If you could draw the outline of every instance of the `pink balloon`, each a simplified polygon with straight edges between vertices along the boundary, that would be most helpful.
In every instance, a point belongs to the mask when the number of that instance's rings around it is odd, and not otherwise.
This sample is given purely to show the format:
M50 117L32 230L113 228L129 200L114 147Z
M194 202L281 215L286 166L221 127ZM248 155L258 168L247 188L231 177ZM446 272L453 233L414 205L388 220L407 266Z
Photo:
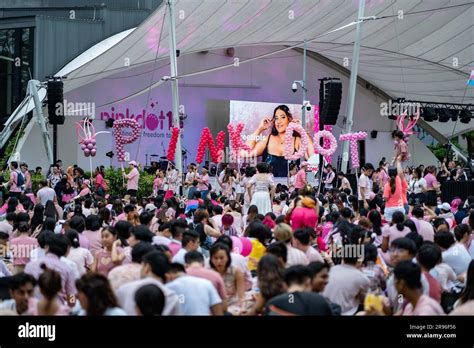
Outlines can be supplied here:
M91 144L96 145L96 140L95 139L91 139L90 142Z
M86 145L85 144L81 144L81 150L85 151L84 150L86 149Z
M94 147L95 146L90 143L87 144L87 149L92 150Z
M97 150L96 149L92 149L90 152L91 156L94 157L95 157Z
M236 253L241 254L243 249L243 245L241 239L238 238L240 237L233 236L229 237L232 239L233 245L233 249L232 251Z
M249 255L251 253L252 249L252 244L250 240L248 238L244 237L240 237L240 239L242 243L243 249L242 247L241 255L245 257Z

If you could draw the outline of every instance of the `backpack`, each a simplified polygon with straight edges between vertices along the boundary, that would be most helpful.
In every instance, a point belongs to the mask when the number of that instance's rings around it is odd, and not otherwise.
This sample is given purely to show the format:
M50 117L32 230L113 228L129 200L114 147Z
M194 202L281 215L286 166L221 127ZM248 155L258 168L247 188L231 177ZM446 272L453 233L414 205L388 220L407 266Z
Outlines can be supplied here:
M25 183L25 179L23 173L20 172L22 171L16 170L14 171L17 173L17 177L16 186L18 187L22 187Z

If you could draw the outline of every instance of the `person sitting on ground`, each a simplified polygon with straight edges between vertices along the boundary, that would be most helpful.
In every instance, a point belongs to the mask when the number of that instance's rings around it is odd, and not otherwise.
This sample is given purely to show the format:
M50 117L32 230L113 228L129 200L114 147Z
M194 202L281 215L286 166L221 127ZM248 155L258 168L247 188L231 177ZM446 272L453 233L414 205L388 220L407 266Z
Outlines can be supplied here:
M429 315L444 315L444 311L437 301L422 293L421 274L421 267L411 261L400 261L394 269L395 285L396 289L399 295L403 296L405 303L396 315L408 316Z
M319 293L312 292L311 281L311 273L307 266L297 265L286 269L284 277L287 288L287 292L272 298L265 304L265 315L289 315L332 316L332 311L330 305Z

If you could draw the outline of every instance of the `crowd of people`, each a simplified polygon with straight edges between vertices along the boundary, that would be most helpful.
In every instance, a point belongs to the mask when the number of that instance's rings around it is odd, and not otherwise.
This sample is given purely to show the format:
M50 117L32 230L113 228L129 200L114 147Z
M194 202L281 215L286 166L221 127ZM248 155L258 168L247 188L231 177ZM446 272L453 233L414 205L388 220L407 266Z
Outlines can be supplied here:
M2 204L0 211L0 315L325 315L474 315L474 195L445 202L440 199L440 188L446 180L466 180L466 176L454 162L444 163L440 174L434 166L402 167L402 157L396 157L392 166L383 159L377 168L367 162L361 169L361 174L353 187L343 172L336 172L330 164L325 166L320 186L311 186L307 173L308 163L291 164L286 184L276 182L267 163L260 163L241 171L225 165L216 176L216 184L212 187L208 169L189 165L181 183L179 171L170 165L167 170L157 169L151 197L137 197L140 173L137 162L131 161L123 176L127 192L123 197L110 192L103 166L97 168L92 178L86 178L83 170L77 166L63 167L60 161L52 166L33 193L31 174L26 164L10 163L10 179L2 183ZM36 168L35 173L42 174L42 168Z

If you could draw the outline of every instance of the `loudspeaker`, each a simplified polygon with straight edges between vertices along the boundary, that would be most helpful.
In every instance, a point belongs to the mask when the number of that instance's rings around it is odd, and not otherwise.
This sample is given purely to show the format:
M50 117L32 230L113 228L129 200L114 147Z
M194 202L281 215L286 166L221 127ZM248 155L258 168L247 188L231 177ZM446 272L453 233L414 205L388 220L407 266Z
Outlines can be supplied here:
M342 95L342 83L339 81L330 80L330 81L324 83L324 94L323 98L322 107L320 107L320 119L324 125L336 125L337 120L339 113Z
M371 133L371 138L375 139L376 138L377 138L378 131L376 130L372 130Z
M49 123L53 125L63 125L65 121L64 111L63 88L63 82L59 80L50 80L47 84L48 113Z

